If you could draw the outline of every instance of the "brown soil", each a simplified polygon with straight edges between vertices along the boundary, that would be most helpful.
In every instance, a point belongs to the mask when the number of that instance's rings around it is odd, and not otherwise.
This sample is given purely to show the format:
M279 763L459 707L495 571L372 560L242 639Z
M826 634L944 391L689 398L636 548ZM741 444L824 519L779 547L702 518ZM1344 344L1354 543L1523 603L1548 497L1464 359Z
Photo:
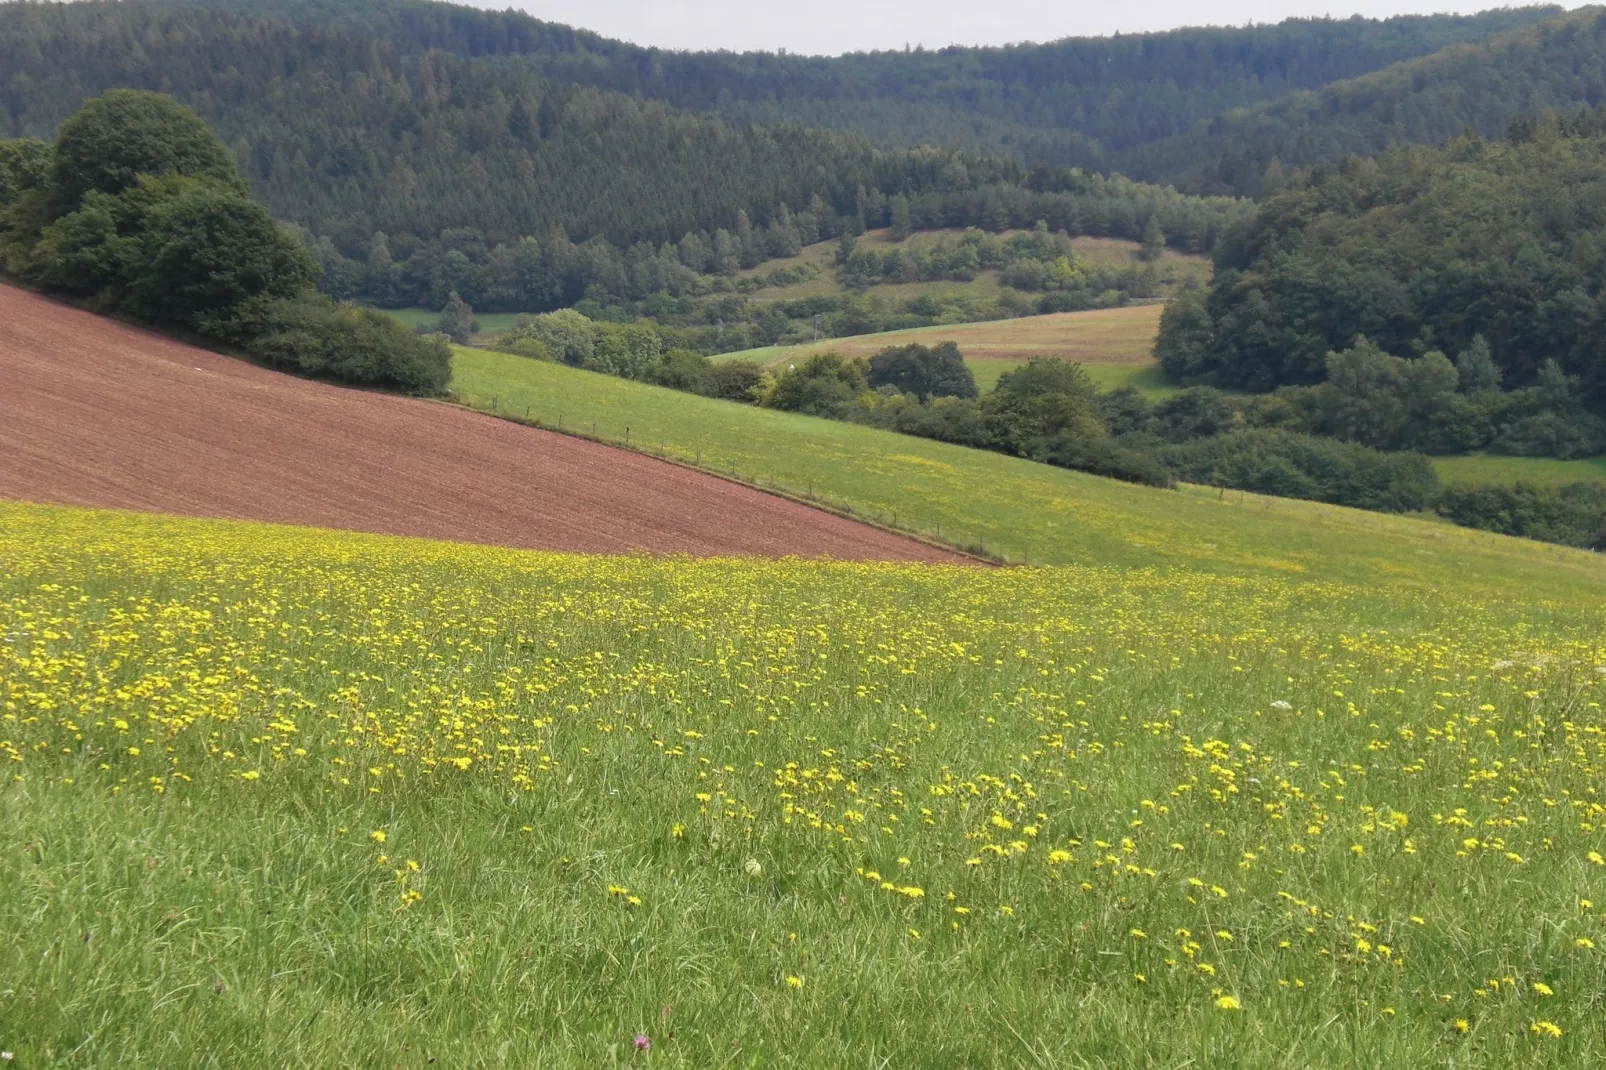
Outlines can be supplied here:
M0 286L0 498L275 522L565 551L683 553L697 555L825 556L854 560L962 562L961 556L730 482L633 453L429 402L349 389L297 379L57 304L25 291Z

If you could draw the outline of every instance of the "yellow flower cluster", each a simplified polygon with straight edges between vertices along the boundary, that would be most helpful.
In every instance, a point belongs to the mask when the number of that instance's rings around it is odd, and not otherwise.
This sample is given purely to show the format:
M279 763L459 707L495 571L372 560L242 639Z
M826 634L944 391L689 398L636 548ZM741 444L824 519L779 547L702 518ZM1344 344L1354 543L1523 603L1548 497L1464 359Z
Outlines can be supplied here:
M380 796L494 784L512 795L650 793L652 806L619 817L670 852L733 850L750 884L784 878L796 858L828 861L843 909L876 911L901 939L1053 942L1085 977L1249 1015L1268 1002L1323 998L1427 1007L1448 1034L1474 1036L1492 1015L1545 1040L1571 1035L1568 1012L1606 999L1602 914L1575 905L1606 897L1606 620L1599 606L1462 601L1447 593L1088 567L999 571L816 563L572 557L271 528L0 506L0 774L13 783L45 777L123 793L192 791L202 779L231 791ZM596 892L646 915L654 896L615 882ZM396 869L403 909L419 899L420 865Z

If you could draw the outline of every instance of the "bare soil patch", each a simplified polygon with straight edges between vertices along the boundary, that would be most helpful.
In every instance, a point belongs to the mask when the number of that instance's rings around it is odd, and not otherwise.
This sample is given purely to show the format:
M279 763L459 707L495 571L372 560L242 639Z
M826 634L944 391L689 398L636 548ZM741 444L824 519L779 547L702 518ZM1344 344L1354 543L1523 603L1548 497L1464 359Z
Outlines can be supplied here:
M0 498L262 521L577 552L831 557L848 560L964 562L961 556L759 491L630 452L433 403L300 380L60 305L16 288L0 287Z

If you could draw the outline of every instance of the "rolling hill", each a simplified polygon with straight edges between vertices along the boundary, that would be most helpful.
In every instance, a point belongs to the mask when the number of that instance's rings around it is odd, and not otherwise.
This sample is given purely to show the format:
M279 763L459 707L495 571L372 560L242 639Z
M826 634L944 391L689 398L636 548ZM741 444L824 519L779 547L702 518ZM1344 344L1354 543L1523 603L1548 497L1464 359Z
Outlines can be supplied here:
M559 423L606 441L625 442L690 464L806 498L957 546L982 549L1016 563L1069 564L1092 562L1124 568L1184 568L1217 573L1366 583L1375 581L1423 591L1449 583L1464 591L1492 591L1512 582L1532 584L1532 591L1606 588L1606 564L1599 555L1463 529L1439 522L1198 487L1169 491L1140 487L1011 457L819 418L759 409L490 351L458 348L452 390L466 404L554 427Z
M434 50L457 56L516 62L552 80L636 95L688 110L714 113L733 121L816 126L860 134L888 147L931 145L984 155L1124 171L1132 152L1224 115L1538 22L1561 12L1554 5L1496 9L1469 16L1403 16L1386 19L1301 19L1239 27L1208 27L1017 45L850 54L832 58L765 53L681 52L635 46L512 11L494 12L423 0L371 0L355 4L313 0L184 0L196 6L244 11L381 37L410 53Z

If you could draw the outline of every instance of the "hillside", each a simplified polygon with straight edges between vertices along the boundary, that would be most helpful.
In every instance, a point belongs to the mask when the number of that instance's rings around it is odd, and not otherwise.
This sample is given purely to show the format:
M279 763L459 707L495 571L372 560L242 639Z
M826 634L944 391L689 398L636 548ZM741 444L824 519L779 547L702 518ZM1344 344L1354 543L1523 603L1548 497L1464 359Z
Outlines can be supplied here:
M16 289L0 286L0 393L7 399L0 444L9 461L0 469L0 498L249 519L572 551L835 556L848 559L956 560L956 556L722 480L582 440L523 427L428 402L333 387L265 370L53 303Z
M1493 590L1513 581L1530 585L1531 592L1606 589L1606 562L1598 555L1462 529L1437 522L1204 488L1169 491L1134 486L1015 458L844 423L712 400L551 363L461 347L455 355L454 392L467 404L487 410L494 397L503 411L521 414L528 406L531 421L577 427L608 441L624 441L627 426L633 443L683 461L811 498L896 527L1021 561L1059 565L1092 562L1123 568L1179 567L1222 574L1397 584L1424 590L1448 584L1468 593Z
M1269 197L1217 261L1217 275L1202 300L1179 301L1160 348L1175 378L1258 389L1323 380L1327 353L1351 348L1359 335L1396 356L1416 356L1433 349L1460 356L1482 337L1495 370L1494 386L1533 386L1547 361L1556 362L1595 407L1606 401L1606 369L1598 345L1602 319L1597 300L1606 290L1606 262L1597 251L1606 240L1602 171L1606 163L1606 116L1596 114L1571 121L1536 123L1499 142L1462 137L1438 149L1398 146L1379 158L1300 175ZM1606 17L1588 24L1606 35Z
M1139 239L1152 215L1177 246L1203 250L1242 207L1233 202L1191 200L1167 189L1065 171L1032 175L1017 161L873 145L865 138L791 124L762 129L619 92L552 80L518 63L412 50L357 28L328 28L182 4L97 2L60 5L0 4L0 69L11 73L0 89L0 135L47 137L88 97L112 87L160 90L197 109L228 143L256 194L282 219L304 225L358 264L411 258L421 245L433 246L414 271L450 271L451 253L482 259L500 244L510 259L523 238L547 243L559 229L577 244L598 237L620 248L652 242L652 254L692 233L711 245L737 234L744 214L759 233L782 220L827 239L846 229L885 224L891 196L901 195L940 225L1031 226L1037 218L1076 217L1076 232ZM769 250L759 244L736 250L742 260L765 259Z
M1606 102L1606 9L1589 7L1475 42L1470 42L1322 87L1293 93L1278 100L1224 114L1183 133L1136 149L1119 160L1123 171L1136 177L1159 178L1196 192L1258 196L1290 169L1337 162L1347 155L1373 156L1395 143L1436 144L1471 130L1489 139L1503 136L1515 120L1548 110L1568 114Z
M439 50L461 56L514 60L553 80L632 94L740 121L796 123L858 133L887 146L935 145L984 155L1124 171L1134 148L1182 134L1220 115L1340 81L1555 16L1556 6L1492 10L1473 16L1404 16L1387 19L1300 19L1242 27L1210 27L986 48L961 47L823 58L782 54L681 52L639 47L512 12L493 12L416 0L372 0L359 4L301 0L190 0L199 6L282 15L306 24L335 26L386 38L404 51ZM1180 174L1196 161L1181 161Z

